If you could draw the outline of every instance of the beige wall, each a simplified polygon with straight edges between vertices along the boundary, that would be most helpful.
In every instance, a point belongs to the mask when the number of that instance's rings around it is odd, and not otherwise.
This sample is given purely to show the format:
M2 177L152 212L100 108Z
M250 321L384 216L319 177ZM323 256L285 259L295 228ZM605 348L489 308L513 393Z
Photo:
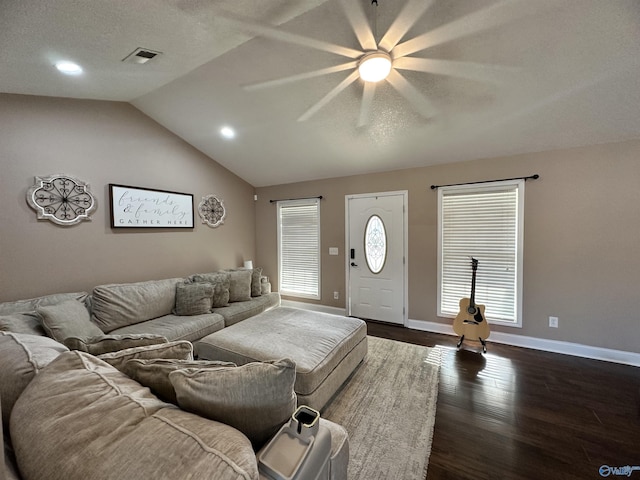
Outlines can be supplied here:
M178 276L240 265L255 254L255 224L252 187L126 103L76 100L3 94L0 100L0 302L57 292L87 290L101 283L135 281ZM205 194L216 194L223 199L227 210L227 217L223 225L215 229L202 224L195 213L195 230L150 229L112 230L109 224L108 183L146 187L194 194L195 208ZM43 176L58 173L72 175L89 183L99 203L92 221L62 228L46 220L37 220L35 211L26 204L25 196L36 175Z
M429 185L540 174L540 179L526 184L525 215L524 313L523 329L493 327L505 332L640 353L636 300L640 267L640 189L640 141L636 141L368 175L348 177L258 189L259 201L254 204L252 187L127 104L1 94L0 105L0 302L63 291L88 290L98 284L170 277L234 266L249 258L266 270L277 290L276 208L268 200L322 195L322 304L344 308L345 285L344 230L345 195L382 191L409 190L409 318L451 324L450 319L436 318L437 260L437 195ZM228 217L223 225L213 230L197 220L194 230L114 230L109 227L108 183L115 183L193 193L197 204L203 195L214 193L224 199ZM38 220L24 197L35 175L68 174L88 181L100 204L92 220L69 228ZM559 316L561 328L549 329L547 316ZM340 256L328 256L328 247L339 246ZM333 291L339 291L341 300L333 301Z
M525 190L524 291L523 328L493 327L497 331L640 353L640 333L637 303L640 264L640 140L621 143L539 153L383 173L292 184L256 189L259 199L256 205L257 233L257 261L272 278L273 287L277 288L276 208L269 200L321 195L322 261L322 304L344 308L345 304L345 195L374 192L409 190L409 319L451 324L451 319L436 317L437 285L437 194L429 185L478 181L540 174L540 180L527 181ZM559 329L548 328L549 315L559 316ZM328 256L328 248L340 247L340 256ZM333 291L340 291L340 301L333 300Z

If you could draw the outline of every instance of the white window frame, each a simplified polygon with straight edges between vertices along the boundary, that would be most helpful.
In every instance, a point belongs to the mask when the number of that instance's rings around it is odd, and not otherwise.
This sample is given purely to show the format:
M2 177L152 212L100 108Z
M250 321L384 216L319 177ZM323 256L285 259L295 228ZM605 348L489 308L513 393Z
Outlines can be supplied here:
M490 305L483 299L479 288L483 281L483 272L488 273L491 269L491 256L487 255L488 251L478 244L465 247L464 259L459 254L457 259L447 256L451 261L450 266L455 260L460 264L463 260L468 263L468 271L469 283L466 291L460 298L469 297L471 285L471 256L479 260L477 275L476 302L487 306L486 314L488 323L514 327L522 327L523 271L524 205L524 180L510 180L477 184L443 187L439 187L438 192L438 284L437 315L441 317L448 317L453 318L457 315L459 307L452 311L451 294L447 297L448 308L443 308L443 301L445 297L443 281L443 269L446 268L443 249L443 199L445 195L456 194L460 195L486 193L515 189L516 195L516 202L515 209L516 219L515 232L516 238L514 242L516 250L515 257L514 293L515 299L513 319L508 319L492 317ZM473 235L474 226L470 226L469 235Z
M279 290L282 295L319 300L321 299L321 241L320 218L320 198L277 201L277 231L278 253ZM307 226L306 233L314 236L309 239L309 244L297 253L304 255L304 261L312 270L312 279L309 278L309 274L302 271L293 272L291 264L296 262L295 259L288 258L284 251L283 238L283 226L282 217L283 209L297 207L316 207L316 217L312 220L312 224ZM292 277L298 276L307 288L296 289ZM287 262L288 266L283 264Z

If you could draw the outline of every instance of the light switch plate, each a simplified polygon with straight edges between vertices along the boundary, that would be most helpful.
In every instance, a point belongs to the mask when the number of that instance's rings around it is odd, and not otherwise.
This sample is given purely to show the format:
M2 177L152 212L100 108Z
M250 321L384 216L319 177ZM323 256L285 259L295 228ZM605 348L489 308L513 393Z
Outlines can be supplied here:
M330 247L329 250L329 255L338 255L339 253L338 247Z

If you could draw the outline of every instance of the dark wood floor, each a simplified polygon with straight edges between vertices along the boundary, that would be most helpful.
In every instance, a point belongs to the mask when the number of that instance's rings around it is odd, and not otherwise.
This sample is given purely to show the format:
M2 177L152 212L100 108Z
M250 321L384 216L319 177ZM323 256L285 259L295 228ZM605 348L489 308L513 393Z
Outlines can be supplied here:
M455 479L546 479L579 480L604 478L599 471L602 465L614 467L640 466L640 368L497 344L488 343L488 353L483 355L479 344L470 343L457 352L456 337L417 331L368 321L369 335L440 348L442 352L442 360L434 437L428 469L428 480ZM640 471L633 470L630 477L610 473L609 478L640 478Z

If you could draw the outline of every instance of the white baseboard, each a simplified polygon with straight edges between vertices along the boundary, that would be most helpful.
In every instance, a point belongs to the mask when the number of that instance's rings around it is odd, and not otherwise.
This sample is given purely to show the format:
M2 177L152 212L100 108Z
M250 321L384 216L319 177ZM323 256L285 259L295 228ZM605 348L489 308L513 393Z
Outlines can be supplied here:
M554 340L544 339L493 331L488 342L498 343L544 351L606 361L640 367L640 353L623 351ZM450 325L434 322L408 319L406 327L411 329L449 335L455 335ZM338 315L346 315L346 310L341 308L288 300L283 300L281 305Z
M569 355L635 366L640 366L640 353L616 350L574 343L512 334L493 331L490 336L489 343L498 343L544 351ZM455 335L450 325L434 322L415 320L410 319L407 324L408 328L442 334Z
M347 311L343 308L333 307L319 304L315 304L282 299L281 302L281 306L286 306L320 312L327 313L335 315L345 316Z

